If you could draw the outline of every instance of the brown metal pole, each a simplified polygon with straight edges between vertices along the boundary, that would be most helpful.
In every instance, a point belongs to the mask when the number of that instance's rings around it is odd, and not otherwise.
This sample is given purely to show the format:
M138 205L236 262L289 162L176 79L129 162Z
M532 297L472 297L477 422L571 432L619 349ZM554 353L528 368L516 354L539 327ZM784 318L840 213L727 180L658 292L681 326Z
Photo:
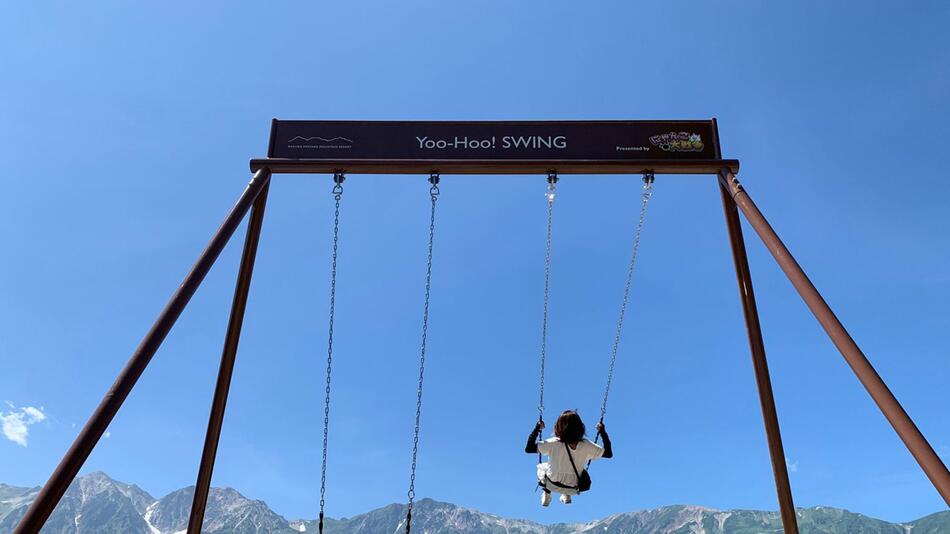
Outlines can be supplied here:
M785 534L798 534L797 519L786 464L785 456L761 330L742 230L735 202L722 186L720 189L736 272L740 296L746 323L755 376L770 455L782 520Z
M733 172L724 168L719 175L720 182L741 210L847 362L947 504L950 505L950 472L938 456L846 330L738 181Z
M16 528L13 534L33 534L39 532L91 452L176 321L251 206L269 181L271 174L269 169L264 168L255 172L247 187L182 283L173 295L75 440Z
M187 534L200 534L204 516L222 426L239 342L265 209L269 185L266 185L258 196L251 211L224 344L202 455L200 463L189 521Z

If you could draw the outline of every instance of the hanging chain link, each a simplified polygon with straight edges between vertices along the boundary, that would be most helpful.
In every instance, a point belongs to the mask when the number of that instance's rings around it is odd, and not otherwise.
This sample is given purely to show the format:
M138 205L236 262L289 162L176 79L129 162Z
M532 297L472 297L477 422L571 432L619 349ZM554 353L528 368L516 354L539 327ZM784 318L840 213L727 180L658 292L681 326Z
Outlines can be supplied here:
M547 223L545 257L545 264L542 326L540 350L540 380L538 412L539 416L539 422L543 421L544 405L545 372L547 341L547 331L550 281L553 217L553 208L556 195L556 185L559 179L555 171L548 174L548 183L545 195L547 202Z
M338 249L339 233L340 207L343 193L343 184L345 177L341 171L334 174L334 186L331 192L335 202L332 244L328 332L327 358L324 413L324 419L320 494L319 533L323 533L325 502L329 421L332 361L333 350L336 286Z
M415 495L415 485L420 426L427 340L432 267L436 209L436 203L440 193L439 186L440 178L438 173L432 173L429 177L431 206L430 213L427 265L425 280L424 305L422 327L422 335L420 351L418 382L412 454L411 469L409 489L407 493L408 501L406 523L406 533L410 534L412 511Z
M613 378L616 361L619 348L625 315L629 299L629 294L635 268L648 204L653 192L653 185L655 177L651 170L644 173L639 217L635 233L630 262L628 267L622 303L612 348L606 385L600 415L600 422L603 422L606 412L609 393ZM600 438L599 433L595 438L595 442Z

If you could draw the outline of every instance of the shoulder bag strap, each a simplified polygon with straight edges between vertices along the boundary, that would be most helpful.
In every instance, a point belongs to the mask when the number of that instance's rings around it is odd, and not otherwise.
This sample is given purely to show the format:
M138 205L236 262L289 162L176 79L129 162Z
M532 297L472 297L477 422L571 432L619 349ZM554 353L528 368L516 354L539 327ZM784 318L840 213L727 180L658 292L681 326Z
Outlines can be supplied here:
M562 442L564 445L568 455L570 462L575 473L576 478L578 486L580 483L580 477L571 453L569 445L565 442Z

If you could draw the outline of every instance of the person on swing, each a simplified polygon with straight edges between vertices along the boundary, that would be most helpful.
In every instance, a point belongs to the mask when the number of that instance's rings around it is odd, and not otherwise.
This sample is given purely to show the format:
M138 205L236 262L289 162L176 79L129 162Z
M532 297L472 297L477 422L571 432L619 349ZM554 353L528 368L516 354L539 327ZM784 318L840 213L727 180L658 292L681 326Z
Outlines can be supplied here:
M580 480L586 478L589 486L589 477L584 473L588 462L596 459L613 457L611 442L602 422L598 423L596 428L603 441L603 447L585 439L586 428L578 413L572 410L567 410L560 415L555 424L553 437L538 443L538 438L545 426L543 421L538 421L527 441L525 452L531 454L538 453L548 456L548 461L537 465L538 484L542 490L541 506L548 506L552 498L552 491L560 494L559 500L566 505L572 502L572 496L586 490Z

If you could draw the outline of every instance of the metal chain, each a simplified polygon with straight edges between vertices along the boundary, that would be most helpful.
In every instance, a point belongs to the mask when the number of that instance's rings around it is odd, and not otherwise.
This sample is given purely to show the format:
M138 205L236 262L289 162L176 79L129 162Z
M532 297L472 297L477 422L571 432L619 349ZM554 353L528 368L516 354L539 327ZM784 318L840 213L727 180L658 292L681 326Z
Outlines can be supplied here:
M606 383L599 421L603 422L606 412L609 393L613 378L617 355L620 343L624 320L629 298L629 294L635 268L648 204L653 192L654 175L652 171L644 172L640 211L635 233L630 262L628 267L622 303L612 348ZM595 442L600 438L599 433L595 438Z
M547 202L547 223L546 240L544 286L541 341L540 350L540 380L538 412L539 416L539 421L543 421L544 405L545 371L547 340L547 331L551 262L552 235L553 221L553 208L556 195L556 186L558 179L556 172L548 172L548 183L545 195Z
M556 186L558 179L556 171L549 171L547 179L548 184L545 194L547 202L547 219L544 285L541 340L540 351L540 383L539 390L538 419L539 423L543 423L544 404L545 372L547 341L547 330L551 263L553 217L553 207L556 196ZM542 463L542 453L538 451L538 463ZM543 439L539 433L538 438L539 443Z
M415 484L420 427L427 339L433 253L436 207L436 202L440 193L438 185L440 180L439 173L432 173L429 178L431 203L426 276L425 277L425 287L421 345L420 350L419 369L414 431L409 489L407 493L408 499L406 523L406 533L410 534L412 511L415 495Z
M335 304L340 212L340 208L343 191L343 182L346 178L341 171L334 174L334 185L332 192L335 201L330 282L327 358L325 393L323 440L320 495L319 532L322 534L324 521L328 441L332 362L334 333Z

